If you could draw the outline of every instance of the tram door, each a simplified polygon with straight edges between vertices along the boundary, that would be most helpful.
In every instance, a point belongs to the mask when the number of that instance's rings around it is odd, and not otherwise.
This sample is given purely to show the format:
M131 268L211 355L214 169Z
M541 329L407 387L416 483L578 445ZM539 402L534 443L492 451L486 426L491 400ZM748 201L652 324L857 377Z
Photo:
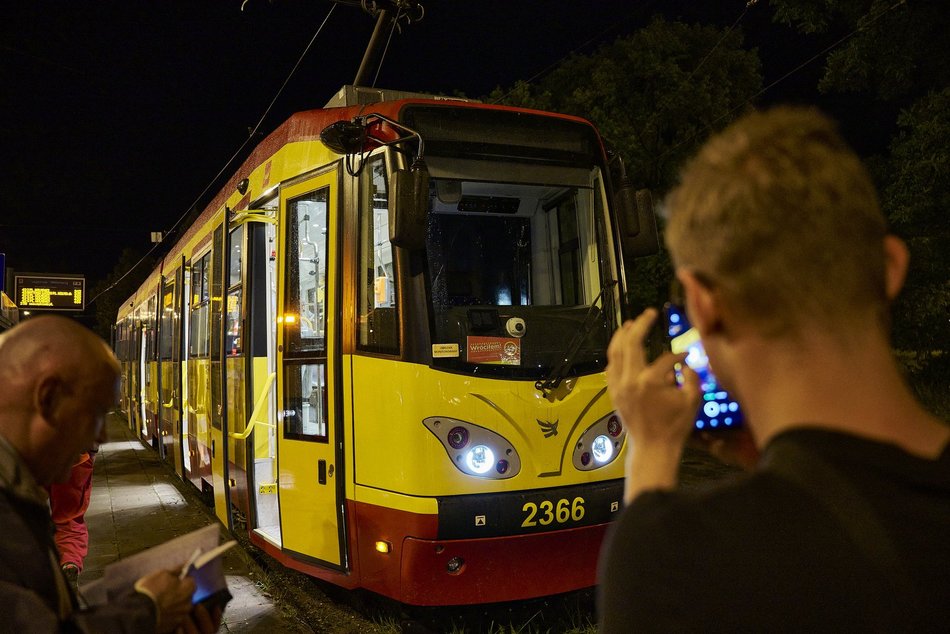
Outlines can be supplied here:
M232 528L231 520L229 458L227 437L227 395L225 376L224 321L227 283L228 277L228 251L225 245L224 224L217 226L213 232L211 256L212 260L210 300L211 321L210 326L210 410L211 466L215 513L225 526Z
M279 296L278 360L278 470L279 502L283 550L336 567L344 567L343 486L341 464L340 398L339 335L341 308L339 304L339 235L341 224L338 201L339 171L333 170L281 190L282 224L282 272Z
M281 546L278 494L276 403L274 384L276 380L276 332L277 298L276 247L277 233L275 223L248 223L247 313L248 325L247 345L250 349L250 375L252 384L251 417L264 425L256 425L246 448L252 453L247 462L251 472L254 530L277 548ZM276 210L276 199L272 208Z
M178 422L181 416L180 335L180 324L181 268L177 268L173 275L163 279L160 304L159 329L159 344L160 382L161 390L159 416L160 455L169 463L173 465L177 473L181 476L182 469L181 448L178 431Z

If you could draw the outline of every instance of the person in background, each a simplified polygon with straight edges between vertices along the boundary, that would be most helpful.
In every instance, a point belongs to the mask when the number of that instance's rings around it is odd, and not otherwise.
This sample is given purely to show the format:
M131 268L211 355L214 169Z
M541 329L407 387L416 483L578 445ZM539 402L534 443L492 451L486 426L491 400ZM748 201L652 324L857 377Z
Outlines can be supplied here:
M23 322L0 336L0 522L5 536L0 542L0 606L4 606L0 630L23 632L208 632L216 631L222 615L219 608L210 615L203 606L190 603L196 586L191 578L180 579L175 569L154 571L138 580L126 593L101 606L80 610L76 594L70 588L61 569L44 486L66 481L81 452L106 439L105 418L116 402L119 373L118 363L105 342L75 322L61 317L42 316Z
M49 497L51 517L55 526L55 541L59 554L59 563L68 581L74 590L78 590L78 576L82 571L85 558L88 553L89 536L85 516L90 502L95 455L98 451L98 443L83 453L72 467L67 482L52 484L46 487Z
M691 436L700 394L696 375L685 368L681 387L674 372L684 355L666 354L647 364L642 344L658 314L652 308L618 329L608 347L607 388L628 433L625 506L601 553L598 609L601 632L700 631L900 632L945 631L950 620L950 426L929 414L916 400L889 348L889 305L903 285L909 258L905 243L887 232L870 176L829 119L813 109L782 107L745 116L706 143L668 198L666 239L691 323L697 328L714 373L744 408L747 427L761 455L753 473L700 490L677 491L677 473L683 448Z

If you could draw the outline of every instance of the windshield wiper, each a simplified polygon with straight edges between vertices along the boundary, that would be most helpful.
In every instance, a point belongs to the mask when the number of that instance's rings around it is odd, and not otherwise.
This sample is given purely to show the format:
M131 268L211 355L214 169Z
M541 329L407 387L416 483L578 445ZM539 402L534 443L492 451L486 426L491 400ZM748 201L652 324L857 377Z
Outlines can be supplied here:
M581 347L595 325L599 323L595 309L607 291L617 284L617 280L611 280L606 284L592 302L585 316L580 328L576 331L567 348L567 353L560 363L545 377L536 382L535 386L546 398L559 387L563 380L567 377L573 366L575 358ZM604 315L610 320L612 317Z

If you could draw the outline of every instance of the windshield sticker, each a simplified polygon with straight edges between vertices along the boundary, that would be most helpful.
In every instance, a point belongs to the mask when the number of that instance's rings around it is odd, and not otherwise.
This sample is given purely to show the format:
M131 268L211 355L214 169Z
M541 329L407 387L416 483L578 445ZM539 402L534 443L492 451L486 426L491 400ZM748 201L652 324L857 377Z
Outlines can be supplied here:
M467 341L467 354L466 361L470 363L521 365L521 340L516 338L477 336L468 336Z
M432 344L432 358L456 358L460 356L459 345L453 343L451 344Z

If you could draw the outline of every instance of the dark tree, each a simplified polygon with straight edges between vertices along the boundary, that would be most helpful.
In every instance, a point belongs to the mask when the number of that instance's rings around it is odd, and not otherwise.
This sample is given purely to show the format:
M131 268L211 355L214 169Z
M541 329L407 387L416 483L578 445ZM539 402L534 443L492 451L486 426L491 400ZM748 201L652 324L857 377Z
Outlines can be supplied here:
M624 158L629 176L637 187L649 187L657 200L675 183L680 166L710 135L744 112L751 97L761 89L760 62L756 52L742 49L742 34L737 30L725 31L713 26L691 25L656 18L645 28L605 46L593 54L571 56L536 83L518 82L509 90L496 89L488 99L492 101L577 115L593 121L610 145ZM634 280L630 302L634 311L662 303L667 297L672 271L665 251L658 255L635 262L636 271L628 271L628 279Z
M870 160L882 188L882 205L893 230L908 241L911 251L911 266L905 288L894 308L894 344L919 394L938 415L950 421L950 320L950 259L950 227L947 210L950 203L950 66L945 62L950 56L950 14L944 0L916 0L909 2L891 0L772 0L776 19L805 32L825 32L848 38L828 56L819 88L824 92L856 93L890 108L897 128L885 155Z

